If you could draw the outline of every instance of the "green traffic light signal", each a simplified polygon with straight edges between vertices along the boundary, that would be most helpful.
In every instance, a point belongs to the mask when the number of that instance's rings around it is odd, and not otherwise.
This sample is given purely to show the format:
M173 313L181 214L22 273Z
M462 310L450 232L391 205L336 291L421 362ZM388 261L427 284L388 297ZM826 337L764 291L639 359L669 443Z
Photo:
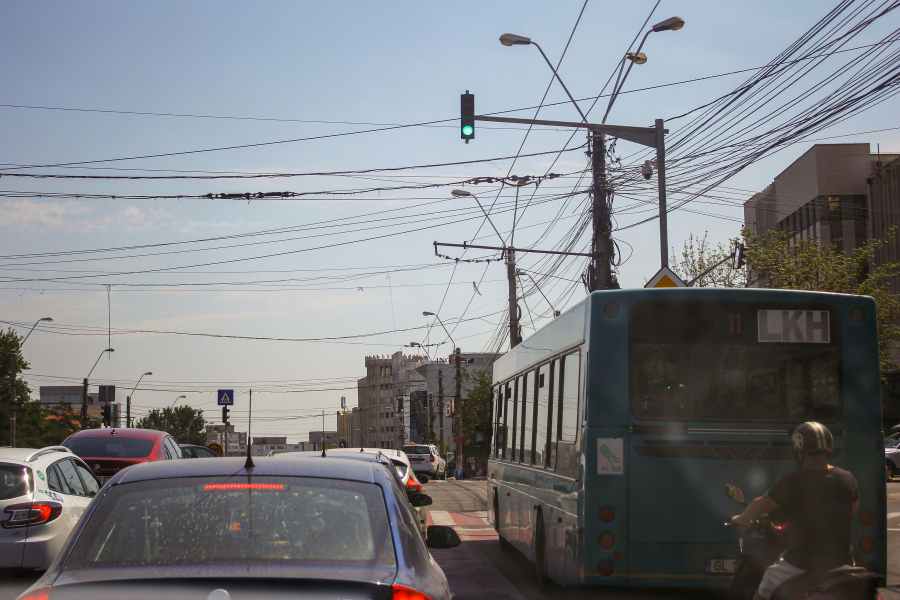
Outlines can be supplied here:
M474 133L474 128L470 125L466 125L462 128L462 132L464 136L470 136Z
M474 117L475 113L474 106L474 95L469 93L467 89L466 94L461 94L461 139L464 139L467 144L469 140L474 138L475 127L474 129L475 122Z

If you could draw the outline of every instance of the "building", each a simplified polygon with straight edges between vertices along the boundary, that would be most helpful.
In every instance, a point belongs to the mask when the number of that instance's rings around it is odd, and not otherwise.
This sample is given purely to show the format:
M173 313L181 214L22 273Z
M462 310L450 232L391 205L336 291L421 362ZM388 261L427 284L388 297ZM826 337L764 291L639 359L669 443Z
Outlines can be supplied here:
M120 403L116 402L116 386L98 386L98 391L92 393L89 389L87 412L89 421L102 422L102 408L108 400L111 406L111 427L118 428L124 425L124 412ZM72 404L72 409L80 418L83 401L83 385L75 386L40 386L39 390L40 396L40 402L46 409L61 405L64 402Z
M410 395L415 392L424 390L424 378L415 370L426 358L417 355L407 356L399 351L390 356L375 356L365 357L366 376L358 380L358 404L357 409L359 426L353 428L354 438L351 445L357 446L400 449L409 439L409 424L405 416L409 411Z
M245 456L247 451L247 432L235 432L234 425L214 424L207 424L207 446L214 443L225 449L227 440L227 447L226 456Z
M360 432L362 427L361 420L361 412L357 406L350 409L344 409L337 415L338 433L338 438L340 447L362 447L362 439Z
M307 442L301 442L293 444L287 443L286 437L252 437L251 455L256 456L266 456L288 452L297 452L306 451L308 446Z
M848 252L872 239L874 233L870 224L869 185L867 181L885 159L895 159L898 155L872 155L868 144L816 144L777 176L772 184L744 204L744 225L754 233L762 234L768 231L790 231L795 239L818 238L822 244L836 243L838 250Z
M324 449L333 448L337 448L339 443L338 431L318 431L310 431L309 435L308 450L321 450L324 442Z
M888 240L886 244L875 255L875 262L879 264L900 262L900 206L900 158L895 158L887 163L881 155L875 169L867 180L869 191L869 202L871 218L871 230L874 239ZM889 283L891 291L895 293L900 293L900 275L893 276ZM891 230L897 230L897 234L890 238Z

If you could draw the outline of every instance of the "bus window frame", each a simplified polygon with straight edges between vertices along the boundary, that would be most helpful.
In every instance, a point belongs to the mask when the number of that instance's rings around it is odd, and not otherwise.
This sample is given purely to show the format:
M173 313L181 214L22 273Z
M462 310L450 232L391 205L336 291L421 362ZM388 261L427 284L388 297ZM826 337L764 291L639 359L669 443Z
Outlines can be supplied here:
M533 368L523 372L518 378L522 380L522 392L520 396L522 399L522 407L521 430L519 454L519 463L527 466L531 466L531 448L529 447L528 463L525 462L525 449L526 451L525 439L527 414L528 376L531 373L533 377ZM532 422L533 420L533 408L532 410ZM532 443L533 446L533 438Z
M518 391L519 385L519 377L515 376L511 380L513 383L513 394L512 398L513 402L512 425L512 437L510 446L510 454L509 459L511 462L515 462L518 455L516 444L518 436L517 420L519 411L519 406L518 399L519 395Z

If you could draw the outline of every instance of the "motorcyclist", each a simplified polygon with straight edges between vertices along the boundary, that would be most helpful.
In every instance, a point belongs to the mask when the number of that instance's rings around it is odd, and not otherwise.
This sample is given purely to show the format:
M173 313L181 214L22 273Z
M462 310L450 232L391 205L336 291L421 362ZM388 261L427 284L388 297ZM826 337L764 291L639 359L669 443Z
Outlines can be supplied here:
M753 522L779 508L783 508L789 522L785 552L776 563L767 569L754 598L769 600L774 590L787 580L811 570L829 570L853 563L851 540L851 521L859 506L859 492L856 478L847 471L828 464L828 459L834 448L833 436L826 426L816 422L806 422L795 428L792 438L795 456L801 468L780 478L771 489L751 503L742 514L732 518L732 522L741 527L748 527Z

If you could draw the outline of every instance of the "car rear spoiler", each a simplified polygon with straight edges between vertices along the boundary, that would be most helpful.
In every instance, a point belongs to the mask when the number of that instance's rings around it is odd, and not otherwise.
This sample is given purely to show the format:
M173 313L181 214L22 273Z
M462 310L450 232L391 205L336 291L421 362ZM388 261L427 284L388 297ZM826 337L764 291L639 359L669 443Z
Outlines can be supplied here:
M55 452L63 452L72 454L72 451L68 448L64 446L47 446L36 451L32 453L25 458L25 462L30 462L35 459L41 456Z

